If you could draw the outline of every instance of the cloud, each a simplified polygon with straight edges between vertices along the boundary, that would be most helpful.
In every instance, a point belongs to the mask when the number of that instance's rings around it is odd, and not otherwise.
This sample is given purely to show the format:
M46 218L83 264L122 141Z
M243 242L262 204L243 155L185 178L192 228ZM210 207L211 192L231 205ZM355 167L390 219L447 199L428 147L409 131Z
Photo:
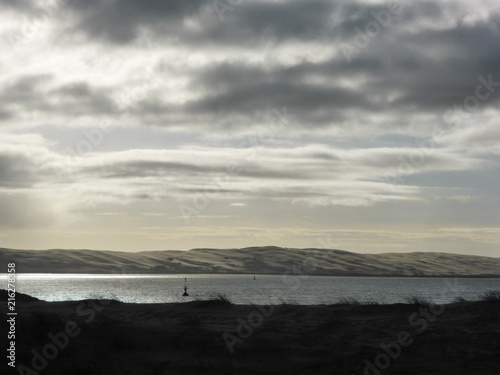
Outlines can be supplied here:
M0 0L5 13L0 28L0 45L5 52L0 62L0 201L8 215L16 215L10 202L33 204L33 221L27 214L3 219L5 224L34 227L37 220L52 223L64 222L65 216L105 230L119 222L133 226L162 228L169 221L179 221L178 205L209 197L200 221L231 216L232 225L252 226L253 220L285 221L295 215L311 217L312 225L321 226L338 212L350 217L350 225L387 220L386 226L415 224L414 212L433 211L428 216L453 228L455 221L481 217L483 227L495 227L496 183L500 148L496 120L499 115L500 54L499 50L500 8L489 1L422 1L403 4L395 11L384 1L350 1L312 0L224 2L230 7L216 9L212 0L107 0L38 2ZM346 57L345 46L353 47L356 54ZM100 128L104 123L113 125L105 135ZM276 111L288 113L285 120L276 117ZM491 83L478 92L477 87L486 80ZM375 23L379 23L377 32L368 32ZM470 218L454 214L471 211ZM117 213L115 223L105 221ZM390 218L380 219L392 209Z
M188 2L180 2L173 0L146 0L141 2L129 0L108 1L71 2L69 5L77 16L76 26L67 31L83 31L92 39L96 38L118 44L131 42L137 35L141 26L153 28L159 32L173 32L177 29L184 30L183 24L186 19L198 15L203 6L207 8L209 1L195 0Z
M85 82L75 82L67 84L58 84L52 74L37 74L17 77L14 82L8 83L0 91L0 98L1 102L0 113L4 113L5 120L10 120L14 118L23 119L40 124L40 116L44 121L67 121L81 116L118 115L118 105L110 95L110 89L103 87L94 87Z
M472 241L479 243L486 243L497 244L500 239L500 227L446 227L444 228L440 228L438 232L446 233Z
M14 189L19 188L27 188L34 187L36 183L53 178L53 170L51 168L58 159L57 155L53 154L48 148L48 144L43 138L36 134L13 135L7 134L2 134L0 141L0 188Z
M200 0L188 2L149 0L142 2L127 0L108 1L70 2L64 5L70 24L60 17L49 18L55 33L49 39L54 46L69 48L65 43L71 41L72 57L61 53L61 66L70 66L73 72L62 80L64 72L56 65L46 67L43 72L33 64L34 73L29 76L14 75L17 81L0 83L0 121L11 125L14 118L29 119L33 123L38 120L64 123L69 118L82 126L94 123L104 116L118 119L123 102L130 102L131 93L142 91L127 109L126 124L133 126L154 126L200 130L208 128L240 131L261 126L270 110L286 106L297 118L290 126L290 130L313 131L334 128L350 133L359 128L366 132L404 130L411 117L427 114L434 124L442 123L444 113L474 93L479 78L492 74L494 81L500 81L497 70L500 60L497 45L500 15L491 5L479 3L474 10L474 22L468 22L472 10L466 2L457 2L453 7L447 2L438 3L426 1L403 6L402 11L392 15L389 24L349 62L342 53L342 43L353 43L357 27L361 30L381 12L388 12L387 4L380 2L335 2L327 0L277 2L273 1L246 2L232 7L221 22L211 1ZM111 60L103 62L106 74L91 75L80 63L89 56L88 45L101 62L103 53L113 52ZM498 94L481 103L481 110L497 108ZM144 61L160 62L161 70L145 72ZM144 35L149 39L147 49L137 41ZM126 55L135 57L136 63L127 63ZM121 69L110 69L119 62ZM64 38L59 37L63 28Z
M0 2L0 6L3 7L12 8L18 10L25 10L30 8L33 6L33 2L30 0L1 0Z
M500 135L498 129L498 125L494 117L486 117L483 115L466 114L470 119L465 125L459 126L451 131L446 132L442 132L436 137L436 141L451 148L463 150L471 154L493 154L498 155L500 152L499 143L500 145Z
M0 156L0 166L1 186L8 189L19 188L31 189L35 192L45 193L55 189L66 195L75 205L108 202L126 204L140 201L161 200L189 201L198 196L212 196L224 200L255 199L287 201L312 206L344 205L349 206L372 205L378 202L420 199L423 192L418 186L396 184L387 176L398 175L416 175L439 171L468 170L481 162L471 157L456 155L444 149L436 149L428 154L416 148L403 147L395 148L339 149L319 144L284 148L187 147L179 149L163 150L134 149L125 151L100 153L95 152L79 157L70 157L50 150L50 144L41 137L26 135L9 138L12 142ZM31 142L31 146L20 144L22 140Z

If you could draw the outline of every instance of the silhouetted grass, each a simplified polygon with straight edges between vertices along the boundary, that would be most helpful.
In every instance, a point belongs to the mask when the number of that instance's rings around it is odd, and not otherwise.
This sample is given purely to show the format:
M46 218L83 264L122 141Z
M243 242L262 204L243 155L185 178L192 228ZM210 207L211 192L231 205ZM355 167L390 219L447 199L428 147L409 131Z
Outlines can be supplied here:
M323 298L321 298L319 304L320 305L329 305L332 303L328 301Z
M230 298L223 294L216 294L218 295L211 296L210 300L213 301L217 301L222 302L228 304L232 304L232 302L230 299Z
M204 302L204 303L212 306L216 305L223 306L228 306L233 305L231 299L224 294L212 294L208 299L206 298L198 297L194 297L196 301L200 302Z
M423 306L428 306L432 304L432 302L430 299L420 296L408 296L404 297L405 302L412 305Z
M482 300L484 301L491 302L500 302L500 291L488 291L482 296Z
M467 300L461 296L457 296L459 297L455 297L453 301L455 303L463 303L467 302Z
M90 293L88 299L97 301L102 300L120 301L119 300L119 299L115 293L111 292L109 292L106 294L94 292L95 293Z
M340 297L336 303L334 304L339 305L345 305L352 306L361 305L362 303L358 300L356 298L350 297Z

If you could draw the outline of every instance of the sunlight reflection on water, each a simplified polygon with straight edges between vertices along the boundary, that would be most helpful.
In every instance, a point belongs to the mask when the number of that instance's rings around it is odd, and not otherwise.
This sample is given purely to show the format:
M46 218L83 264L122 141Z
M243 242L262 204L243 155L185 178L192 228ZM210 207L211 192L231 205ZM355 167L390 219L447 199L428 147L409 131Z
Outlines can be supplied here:
M133 275L45 274L18 274L17 291L48 301L77 300L92 298L113 298L124 302L145 303L180 302L209 298L219 294L227 296L233 303L241 304L252 303L264 304L275 302L277 298L283 301L304 304L333 303L344 297L352 297L362 301L376 301L382 303L392 303L403 302L406 296L418 296L429 298L436 303L452 302L458 296L471 300L478 300L487 290L500 290L500 279L401 278L350 277L257 275L255 281L252 275ZM188 288L189 297L181 297L185 283ZM6 275L2 274L1 279L6 281Z

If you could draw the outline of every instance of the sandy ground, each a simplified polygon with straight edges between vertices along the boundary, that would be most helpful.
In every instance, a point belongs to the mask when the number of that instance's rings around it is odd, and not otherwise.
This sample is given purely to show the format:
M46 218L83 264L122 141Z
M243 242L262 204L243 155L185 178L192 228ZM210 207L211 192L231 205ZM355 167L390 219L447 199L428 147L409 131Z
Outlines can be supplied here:
M284 305L268 306L231 305L222 301L203 301L173 304L127 304L114 301L91 301L53 302L33 301L20 295L17 300L16 335L16 369L9 368L3 360L1 374L143 374L407 374L483 374L494 375L500 373L500 302L470 302L433 306L403 304L387 305L333 305L311 306ZM5 343L8 323L2 318L1 331ZM6 311L5 292L0 303L2 311Z

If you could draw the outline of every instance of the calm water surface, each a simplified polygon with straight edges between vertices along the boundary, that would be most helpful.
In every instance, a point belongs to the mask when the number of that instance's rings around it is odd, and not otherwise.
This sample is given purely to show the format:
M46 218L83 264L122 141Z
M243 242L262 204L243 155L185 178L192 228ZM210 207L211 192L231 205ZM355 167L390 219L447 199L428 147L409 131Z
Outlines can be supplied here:
M94 297L114 298L124 302L145 303L190 301L199 298L203 299L220 294L227 296L235 304L256 303L277 303L281 301L305 304L333 303L344 297L351 297L364 301L377 301L381 303L390 303L403 302L406 296L419 296L429 298L436 303L447 303L459 296L469 300L477 300L488 290L500 290L500 279L407 278L339 277L307 276L257 275L255 281L252 275L99 275L77 274L18 274L17 291L28 294L47 301L78 300ZM188 288L189 297L181 297L185 283ZM0 288L6 288L6 275L2 274L1 279L3 284Z

